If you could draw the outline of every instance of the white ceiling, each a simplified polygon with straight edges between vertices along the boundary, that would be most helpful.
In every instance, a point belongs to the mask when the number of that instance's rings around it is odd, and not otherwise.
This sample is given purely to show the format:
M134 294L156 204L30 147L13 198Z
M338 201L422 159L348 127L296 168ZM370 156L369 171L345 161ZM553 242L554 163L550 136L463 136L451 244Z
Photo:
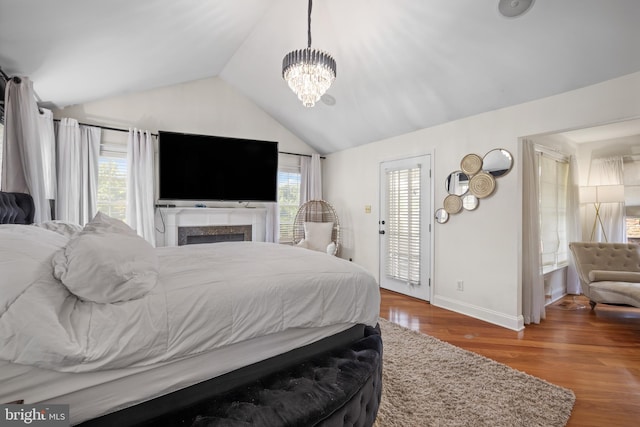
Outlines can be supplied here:
M60 107L216 75L237 89L304 141L324 154L491 110L545 97L635 72L640 70L640 0L537 0L526 14L516 18L505 18L498 13L498 0L316 0L312 10L312 46L330 52L338 63L337 79L328 93L337 100L333 107L320 103L310 109L303 107L281 78L281 60L291 50L306 47L306 0L0 0L0 66L7 74L29 76L43 105Z
M604 125L591 127L558 133L557 135L562 136L568 140L578 144L617 139L640 135L640 119L636 119L612 123Z

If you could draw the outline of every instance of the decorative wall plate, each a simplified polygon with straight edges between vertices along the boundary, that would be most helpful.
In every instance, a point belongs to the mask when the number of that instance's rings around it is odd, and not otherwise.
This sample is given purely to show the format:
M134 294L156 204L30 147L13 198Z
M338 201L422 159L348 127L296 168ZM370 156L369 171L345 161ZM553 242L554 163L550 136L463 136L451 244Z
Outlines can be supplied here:
M495 188L495 178L490 174L486 172L480 172L472 177L469 184L470 192L474 195L479 198L487 197L492 194Z
M448 195L444 200L443 205L446 212L450 214L455 214L459 212L462 208L462 200L460 196L454 195Z
M460 164L462 171L469 175L474 175L482 169L483 159L479 156L475 154L468 154L464 156Z

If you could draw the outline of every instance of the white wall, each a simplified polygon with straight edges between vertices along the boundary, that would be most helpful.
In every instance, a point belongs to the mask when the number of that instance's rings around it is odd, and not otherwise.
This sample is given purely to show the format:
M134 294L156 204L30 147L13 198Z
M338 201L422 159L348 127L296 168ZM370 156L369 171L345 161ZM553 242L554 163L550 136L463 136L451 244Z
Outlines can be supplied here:
M221 79L214 77L146 91L123 95L93 102L68 107L54 111L54 118L69 117L87 123L125 129L132 127L156 132L160 130L253 139L273 140L279 142L279 150L311 155L315 151L243 95ZM126 133L105 131L103 135L104 139L116 142L126 141Z
M493 148L504 148L511 152L515 160L515 167L509 174L498 179L495 193L481 202L477 210L453 215L446 224L434 224L433 231L434 266L432 275L433 291L433 304L518 330L523 327L521 303L521 276L522 178L520 137L580 128L640 117L640 72L571 92L455 121L328 155L324 165L324 197L335 205L344 228L343 256L352 259L378 277L378 166L382 161L433 152L434 210L440 207L445 196L444 180L450 172L460 169L460 160L468 153L483 155ZM464 292L456 291L456 282L464 280ZM371 214L365 213L364 205L373 206Z

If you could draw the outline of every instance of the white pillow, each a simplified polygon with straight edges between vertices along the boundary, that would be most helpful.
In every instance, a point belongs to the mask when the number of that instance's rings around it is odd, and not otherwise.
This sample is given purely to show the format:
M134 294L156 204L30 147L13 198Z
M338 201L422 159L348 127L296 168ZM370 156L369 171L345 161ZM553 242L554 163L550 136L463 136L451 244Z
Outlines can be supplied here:
M295 246L301 247L307 249L309 249L309 245L307 241L304 239L303 239Z
M331 236L333 228L333 222L304 222L305 240L307 243L309 249L325 252L327 251L327 247L331 242Z
M141 298L156 286L158 274L158 260L154 248L123 222L99 213L84 228L71 239L64 249L55 254L53 261L54 274L71 292L83 300L101 303L115 303Z
M49 278L53 279L51 263L53 255L68 243L68 238L56 233L30 225L2 224L0 228L0 317L8 308L28 287L41 278Z
M37 224L35 225L38 227L53 231L66 237L70 239L74 235L82 230L82 226L64 221L60 220L53 220Z

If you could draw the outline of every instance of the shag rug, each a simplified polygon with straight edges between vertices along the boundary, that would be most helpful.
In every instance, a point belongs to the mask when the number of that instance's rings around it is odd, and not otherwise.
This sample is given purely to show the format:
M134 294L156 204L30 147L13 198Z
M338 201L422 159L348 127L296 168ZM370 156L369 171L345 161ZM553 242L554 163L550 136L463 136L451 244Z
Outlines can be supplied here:
M545 427L566 426L576 399L573 392L479 355L457 347L424 334L400 326L380 318L383 343L383 377L382 398L375 427L480 426L494 427L537 426Z

